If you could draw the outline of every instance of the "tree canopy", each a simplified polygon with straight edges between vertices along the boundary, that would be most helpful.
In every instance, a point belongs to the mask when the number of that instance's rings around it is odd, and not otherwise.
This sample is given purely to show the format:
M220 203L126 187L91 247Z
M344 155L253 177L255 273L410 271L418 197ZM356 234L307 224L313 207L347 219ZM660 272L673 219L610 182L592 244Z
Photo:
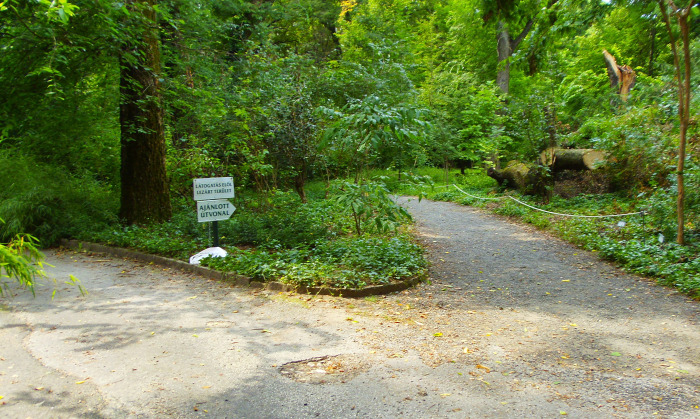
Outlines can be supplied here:
M690 213L677 226L693 230L700 209L697 113L700 11L697 0L680 2L560 0L491 1L483 0L249 0L135 0L119 3L100 0L0 1L0 167L12 174L0 181L0 216L6 220L0 234L5 240L22 231L50 241L71 234L71 226L87 219L103 223L145 223L170 218L170 203L188 196L192 177L235 176L237 185L263 191L293 188L304 199L306 181L352 174L362 184L362 172L375 167L403 172L417 166L495 165L514 159L533 162L542 150L552 146L602 149L611 155L610 188L648 196L661 192L684 196L684 202L666 208L668 220L686 208ZM603 49L636 73L636 83L627 102L609 84Z

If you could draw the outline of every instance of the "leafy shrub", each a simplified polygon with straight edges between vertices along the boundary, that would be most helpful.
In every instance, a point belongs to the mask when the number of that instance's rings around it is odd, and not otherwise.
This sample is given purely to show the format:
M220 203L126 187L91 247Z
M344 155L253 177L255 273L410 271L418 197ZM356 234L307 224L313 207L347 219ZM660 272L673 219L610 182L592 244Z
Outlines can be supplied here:
M337 182L334 192L337 201L342 211L352 215L355 226L355 231L358 236L364 231L375 231L381 233L394 230L403 223L411 220L411 216L406 210L391 199L389 190L383 182L369 181L358 184L345 181Z
M339 288L361 288L367 285L382 284L422 274L427 264L421 248L404 237L384 238L361 237L363 238L346 238L321 243L312 251L295 249L272 252L265 250L235 250L225 258L206 258L202 263L215 269L234 272L262 281L274 280L304 286L327 286Z
M0 217L7 222L0 225L0 241L7 242L20 233L26 233L36 237L45 247L56 243L58 239L75 235L84 230L101 229L117 220L114 194L109 186L88 178L78 178L57 167L38 163L31 158L21 155L13 155L6 150L0 153Z
M239 209L234 217L228 221L221 223L223 235L227 237L226 242L232 244L243 244L259 246L290 248L312 245L316 241L331 236L335 219L330 215L335 209L329 208L329 203L322 201L315 201L305 204L300 201L297 195L289 193L277 192L272 197L268 207L263 211L254 211L250 208Z
M3 290L7 289L8 285L5 279L9 279L15 281L21 286L29 290L35 295L35 286L37 281L46 276L42 269L41 270L44 256L37 248L37 242L34 237L27 235L18 235L11 242L4 244L0 243L0 282L0 295L4 294Z

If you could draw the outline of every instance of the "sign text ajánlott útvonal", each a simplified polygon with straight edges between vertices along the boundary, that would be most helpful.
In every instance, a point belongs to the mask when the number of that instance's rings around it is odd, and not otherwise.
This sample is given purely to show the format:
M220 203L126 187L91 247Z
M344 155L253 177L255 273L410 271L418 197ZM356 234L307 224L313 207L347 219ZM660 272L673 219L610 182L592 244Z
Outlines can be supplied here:
M229 219L236 209L235 206L225 199L221 199L217 200L197 201L197 208L198 222L220 221Z

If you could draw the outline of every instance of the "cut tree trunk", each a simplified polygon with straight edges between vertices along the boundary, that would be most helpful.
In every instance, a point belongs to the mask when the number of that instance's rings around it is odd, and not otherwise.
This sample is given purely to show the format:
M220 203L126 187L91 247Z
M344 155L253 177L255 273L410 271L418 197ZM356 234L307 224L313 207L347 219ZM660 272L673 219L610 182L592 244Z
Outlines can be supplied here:
M539 165L530 165L517 161L510 161L504 170L489 168L486 173L498 182L500 186L514 188L526 195L530 195L539 196L543 202L549 202L553 184L553 179L549 171Z
M516 161L512 161L508 163L507 167L501 170L490 168L487 170L487 174L498 182L500 186L509 186L517 189L521 191L525 191L527 186L527 177L530 170L526 164Z
M571 149L549 148L540 153L540 163L545 166L549 166L553 172L568 170L594 170L605 163L607 160L607 154L602 151L591 149Z

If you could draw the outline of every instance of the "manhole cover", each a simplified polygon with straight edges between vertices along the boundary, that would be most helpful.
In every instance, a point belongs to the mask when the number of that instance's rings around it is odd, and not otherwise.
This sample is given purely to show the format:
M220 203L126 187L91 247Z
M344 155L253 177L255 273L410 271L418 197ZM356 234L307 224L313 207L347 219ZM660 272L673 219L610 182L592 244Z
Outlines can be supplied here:
M304 360L289 362L279 367L280 373L285 376L296 381L314 384L318 384L344 382L355 377L359 373L367 369L367 363L357 356L343 355L329 356L317 357Z

